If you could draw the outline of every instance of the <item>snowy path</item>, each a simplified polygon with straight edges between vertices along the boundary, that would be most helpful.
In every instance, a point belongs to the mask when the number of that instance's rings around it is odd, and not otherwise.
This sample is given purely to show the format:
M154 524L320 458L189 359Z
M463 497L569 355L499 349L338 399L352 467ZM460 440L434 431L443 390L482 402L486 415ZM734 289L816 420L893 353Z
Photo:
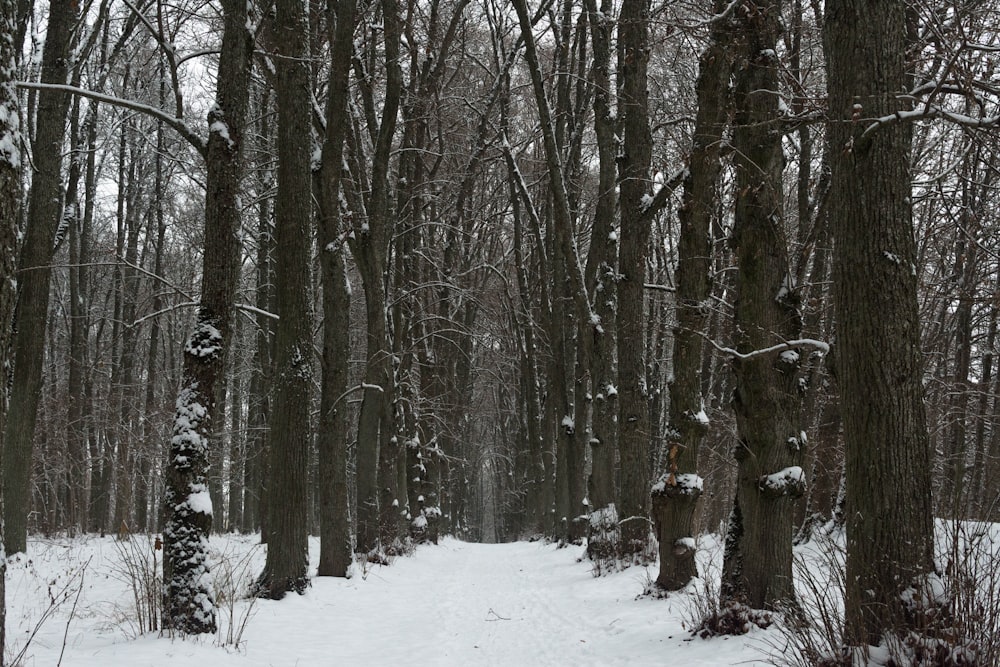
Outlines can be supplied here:
M255 603L240 649L217 647L210 639L175 641L151 635L126 640L121 628L108 621L108 599L122 599L123 584L101 572L115 552L106 541L93 539L79 545L77 559L97 554L87 578L87 586L70 629L63 665L84 667L125 665L234 667L356 665L419 666L650 665L677 664L685 666L751 664L765 656L750 646L754 638L690 640L682 625L686 601L635 599L655 569L636 568L595 580L588 563L577 561L581 548L560 549L540 543L484 545L445 540L439 547L420 547L413 557L397 559L391 567L374 567L347 581L316 577L305 595ZM69 610L62 610L42 628L29 650L25 667L56 665ZM47 567L67 568L65 546L54 559L42 551L32 556L40 594L52 576ZM8 636L24 636L28 617L42 608L44 598L8 621ZM217 548L231 556L253 550L253 538L224 538ZM14 567L11 575L25 603L33 581L27 569ZM258 548L247 571L256 571L263 554ZM224 614L220 625L229 627Z

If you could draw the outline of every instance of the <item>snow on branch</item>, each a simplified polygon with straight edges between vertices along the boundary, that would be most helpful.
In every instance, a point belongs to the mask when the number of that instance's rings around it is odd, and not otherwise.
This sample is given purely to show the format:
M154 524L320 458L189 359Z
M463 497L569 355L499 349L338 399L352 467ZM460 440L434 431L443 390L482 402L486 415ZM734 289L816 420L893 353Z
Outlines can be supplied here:
M688 173L687 168L681 168L674 172L666 182L662 184L653 196L646 196L643 201L643 204L640 215L640 222L645 222L651 219L664 208L669 198L673 193L683 182Z
M872 119L870 125L861 133L861 141L867 140L875 132L884 127L900 123L940 118L961 126L980 129L994 128L1000 125L1000 116L982 117L978 118L964 114L949 111L925 102L920 109L898 111L888 115Z
M812 349L823 355L829 354L830 347L828 343L819 340L806 338L787 341L765 348L742 353L732 348L720 345L702 332L696 332L717 350L738 359L744 360L763 356L767 356L799 348Z
M181 118L176 117L156 107L132 100L125 99L70 85L22 81L18 81L17 86L24 89L44 90L45 89L57 91L92 99L96 101L145 114L162 122L175 130L178 134L195 148L203 158L207 156L207 141L199 135Z

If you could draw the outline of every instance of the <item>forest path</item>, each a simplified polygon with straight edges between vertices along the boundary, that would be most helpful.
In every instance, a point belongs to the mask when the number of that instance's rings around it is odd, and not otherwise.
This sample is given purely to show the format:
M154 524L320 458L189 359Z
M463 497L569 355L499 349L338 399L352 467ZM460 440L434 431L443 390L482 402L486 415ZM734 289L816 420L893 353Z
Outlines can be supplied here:
M608 577L593 578L590 564L580 559L582 547L557 548L545 543L474 544L446 538L439 546L420 546L413 557L396 559L390 567L373 567L359 579L346 582L346 589L328 597L330 604L352 606L343 596L358 591L356 629L346 633L352 641L339 647L339 651L351 650L344 664L490 665L505 666L560 665L657 665L678 660L687 665L751 664L744 642L736 641L709 649L704 641L692 642L683 625L687 600L636 599L655 570L636 567ZM329 583L314 578L314 587L324 587ZM374 616L367 616L361 609L378 609Z
M637 598L657 567L637 567L595 579L581 547L558 548L547 543L473 544L447 538L438 545L420 545L412 556L397 558L390 566L368 566L349 579L314 577L303 595L289 594L281 601L236 599L234 608L236 625L247 619L239 646L220 646L216 636L172 640L155 632L136 637L130 622L131 591L114 537L71 540L36 540L29 542L28 558L12 564L8 572L8 638L21 643L48 606L50 589L72 581L87 563L85 582L77 605L66 604L41 629L29 649L25 667L55 666L66 641L63 665L77 667L375 667L561 666L581 667L685 665L695 667L763 664L757 636L693 641L683 625L691 601L684 595L662 600ZM213 535L209 541L213 574L221 575L231 566L241 581L252 581L263 566L265 551L256 535ZM230 624L228 605L223 602L218 617L223 639ZM312 572L318 561L318 539L310 538ZM702 555L709 559L719 549L709 543Z

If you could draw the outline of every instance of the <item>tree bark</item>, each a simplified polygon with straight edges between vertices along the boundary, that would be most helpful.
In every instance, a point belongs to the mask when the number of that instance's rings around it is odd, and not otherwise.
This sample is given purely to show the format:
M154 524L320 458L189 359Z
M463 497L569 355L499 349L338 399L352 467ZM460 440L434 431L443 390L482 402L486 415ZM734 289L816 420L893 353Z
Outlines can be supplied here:
M224 27L218 74L217 101L208 115L209 131L205 212L205 243L202 272L202 293L195 327L184 347L182 384L178 395L166 475L164 546L164 582L163 627L186 634L213 633L216 629L216 605L206 582L207 539L212 520L212 509L206 482L209 449L214 431L213 419L222 419L216 409L216 388L223 375L240 258L239 247L240 210L238 200L242 142L246 113L253 37L248 30L248 4L242 0L224 0Z
M732 241L737 261L735 320L737 351L745 355L799 337L801 324L783 224L782 197L782 133L779 125L778 64L775 48L780 34L781 2L749 2L739 8L738 72L734 98L736 113L733 138L736 172L736 208ZM736 386L732 401L739 437L735 455L738 464L736 496L726 544L721 596L724 602L735 602L757 609L776 609L793 602L792 559L793 499L803 494L805 483L802 461L803 439L801 435L799 373L801 350L789 349L775 353L733 359Z
M13 355L14 368L11 385L18 390L11 393L3 443L4 451L3 483L5 495L5 546L8 553L23 552L26 546L28 512L31 498L29 482L35 426L41 392L52 259L57 231L62 220L61 168L64 137L70 96L61 92L43 90L38 93L36 120L37 129L32 148L33 177L29 195L27 224L18 269L17 305L14 316ZM42 59L42 83L66 84L71 63L70 47L78 16L78 6L74 0L53 0L50 13Z
M839 0L828 3L823 34L828 73L831 158L830 220L834 236L834 303L837 326L836 369L842 404L846 458L847 573L845 643L851 646L878 645L885 634L915 627L916 619L904 601L903 590L924 584L923 579L933 573L930 460L923 394L917 299L917 276L909 169L911 130L906 123L891 124L864 136L869 120L905 110L907 104L896 96L908 87L906 6L889 0Z
M18 52L14 49L15 15L15 0L0 0L0 368L7 367L11 360L9 324L12 318L15 300L15 271L17 236L17 222L20 216L21 200L21 136L17 93L14 84L17 72ZM5 585L7 560L4 545L5 532L3 519L4 493L0 484L0 667L4 666L6 604ZM8 383L0 381L0 433L5 425L9 394ZM0 470L4 470L6 463L3 448L0 445Z
M698 474L700 444L709 427L702 390L703 335L708 325L711 308L712 217L721 169L720 150L729 108L729 83L732 67L728 19L716 19L713 23L709 44L701 56L696 91L698 103L693 144L683 185L682 205L678 213L680 228L676 277L677 323L673 332L673 380L669 383L668 472L660 480L663 492L654 493L652 501L655 528L659 545L660 568L656 584L667 590L680 590L697 574L693 546L693 520L703 485ZM714 14L720 15L727 4L719 0L714 3Z
M624 150L619 162L621 232L619 258L617 329L619 418L619 448L621 464L621 479L618 498L618 511L621 523L620 554L623 559L644 562L651 560L648 516L650 471L648 451L649 437L648 393L646 383L643 327L644 317L644 287L646 258L651 232L651 221L645 214L652 199L650 173L652 140L648 117L649 7L649 0L624 0L618 22L618 62L621 80L618 106L624 129Z
M277 192L275 204L275 295L279 317L275 338L275 358L273 374L273 407L269 432L268 543L266 564L258 582L263 594L277 600L290 591L303 592L308 583L308 467L310 447L310 404L312 384L312 332L311 219L311 123L309 53L308 21L303 4L298 0L278 0L273 28L275 77L274 85L278 114L278 147Z
M347 401L350 341L350 286L348 282L340 198L343 157L349 116L347 103L350 57L353 46L356 6L353 0L328 5L327 21L329 33L331 69L329 74L325 137L319 188L319 234L324 322L323 327L322 386L318 443L320 491L320 557L317 575L347 577L353 552L348 482L349 411Z

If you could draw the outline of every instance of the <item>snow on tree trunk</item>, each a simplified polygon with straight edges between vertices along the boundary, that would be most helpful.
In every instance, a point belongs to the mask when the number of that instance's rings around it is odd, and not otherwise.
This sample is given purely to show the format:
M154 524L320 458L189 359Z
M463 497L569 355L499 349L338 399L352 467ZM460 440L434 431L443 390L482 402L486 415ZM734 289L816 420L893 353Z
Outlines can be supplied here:
M205 243L202 271L202 292L196 327L184 347L182 383L178 396L166 472L164 544L164 580L163 627L186 634L214 633L216 629L215 607L206 565L208 533L212 522L212 508L207 486L208 448L223 416L216 411L217 386L222 382L240 258L239 235L240 220L238 200L242 137L248 97L249 61L254 40L248 30L250 4L242 0L227 0L223 3L224 27L218 75L217 103L208 114L209 131L205 212Z
M673 360L673 379L669 384L668 469L660 480L662 491L652 494L654 523L659 544L660 566L656 584L667 590L680 590L697 574L693 551L683 548L693 535L692 523L700 493L674 488L678 475L696 473L699 449L710 422L705 416L702 389L702 333L707 328L710 310L707 302L711 293L710 273L712 256L711 223L721 165L719 152L727 115L728 87L732 62L728 32L717 22L713 27L710 43L701 56L696 91L698 103L694 140L684 184L682 205L678 213L680 228L677 276L677 324L674 329ZM720 14L727 3L717 0L714 4L715 14Z
M776 126L779 110L776 44L780 34L780 0L751 3L736 10L739 23L733 142L735 158L737 199L732 239L738 266L735 318L737 350L741 355L798 339L801 328L783 224L782 199L782 134ZM785 473L803 460L800 434L799 351L788 349L733 359L736 386L732 401L739 437L735 455L738 467L731 533L727 537L722 586L722 599L759 609L780 607L794 599L791 550L793 499L803 492L802 469Z

